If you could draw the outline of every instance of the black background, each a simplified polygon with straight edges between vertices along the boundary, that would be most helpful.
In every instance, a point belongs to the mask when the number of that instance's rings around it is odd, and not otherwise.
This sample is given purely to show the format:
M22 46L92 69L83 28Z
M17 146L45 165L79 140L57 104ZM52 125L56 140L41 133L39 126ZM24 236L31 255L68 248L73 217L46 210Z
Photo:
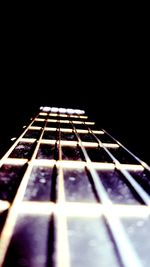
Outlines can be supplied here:
M129 17L125 16L121 20L122 14L119 17L111 16L108 21L108 16L102 19L100 14L91 18L89 13L84 18L83 13L78 16L61 16L61 20L57 20L58 16L53 20L51 20L51 13L41 19L39 12L28 24L29 17L24 16L23 20L14 18L6 24L6 19L3 24L3 32L1 40L1 99L0 104L1 127L0 136L1 156L11 143L10 138L14 136L18 136L22 130L22 126L28 122L30 117L37 112L39 107L44 105L61 107L85 109L91 120L96 120L98 127L106 129L138 156L150 164L150 158L149 151L150 145L149 132L149 98L148 93L150 85L149 78L149 44L146 26L146 18L142 19L142 24L139 17L129 22Z

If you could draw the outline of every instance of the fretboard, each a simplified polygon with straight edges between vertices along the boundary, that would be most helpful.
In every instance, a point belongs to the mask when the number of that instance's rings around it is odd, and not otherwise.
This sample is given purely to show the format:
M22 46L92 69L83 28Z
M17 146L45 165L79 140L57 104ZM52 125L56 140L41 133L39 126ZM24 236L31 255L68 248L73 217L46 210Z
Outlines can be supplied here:
M0 240L0 266L6 267L10 266L21 267L46 267L50 266L63 267L123 267L149 267L150 257L149 251L150 247L149 233L150 227L150 208L150 167L131 152L105 130L97 128L94 122L88 119L83 110L77 110L60 108L41 107L36 117L31 119L29 125L24 127L23 133L16 139L11 147L1 160L0 167L0 228L1 233Z

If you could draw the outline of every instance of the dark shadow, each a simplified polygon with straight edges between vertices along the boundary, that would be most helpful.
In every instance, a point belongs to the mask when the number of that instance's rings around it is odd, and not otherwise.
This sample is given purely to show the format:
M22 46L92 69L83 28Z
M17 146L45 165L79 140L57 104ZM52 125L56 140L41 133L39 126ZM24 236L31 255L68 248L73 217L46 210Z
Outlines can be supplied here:
M52 202L56 202L56 189L57 175L57 170L56 166L54 166L51 179L52 179L51 188L50 195L50 199Z
M7 216L8 210L3 211L0 215L0 235L2 230Z
M56 235L55 222L54 215L52 215L50 219L49 227L48 232L48 237L47 254L47 262L46 267L55 267L56 265L56 245L55 247L56 241Z
M58 156L59 151L58 153L58 147L56 142L55 144L54 155L54 159L57 160L58 160L59 154ZM57 137L56 136L56 138L57 138Z

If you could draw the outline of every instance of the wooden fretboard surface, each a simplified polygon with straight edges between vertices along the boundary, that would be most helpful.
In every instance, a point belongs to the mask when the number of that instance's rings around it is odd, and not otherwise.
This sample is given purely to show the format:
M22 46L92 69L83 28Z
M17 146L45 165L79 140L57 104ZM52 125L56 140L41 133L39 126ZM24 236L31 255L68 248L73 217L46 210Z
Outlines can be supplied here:
M0 229L1 233L0 240L0 266L31 267L46 267L50 266L65 267L104 267L110 266L123 267L149 267L150 257L150 241L149 237L150 225L150 170L149 166L134 155L107 132L103 129L97 129L95 123L89 120L83 111L52 108L41 108L36 117L31 120L29 125L25 127L24 131L0 161Z

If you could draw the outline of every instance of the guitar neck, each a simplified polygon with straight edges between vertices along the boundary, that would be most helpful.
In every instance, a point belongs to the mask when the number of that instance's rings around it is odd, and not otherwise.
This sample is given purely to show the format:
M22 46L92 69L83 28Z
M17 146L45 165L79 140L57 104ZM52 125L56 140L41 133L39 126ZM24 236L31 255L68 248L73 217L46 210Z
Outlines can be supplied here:
M17 138L1 160L0 167L0 217L1 221L0 252L0 266L35 267L55 266L60 267L74 267L78 266L95 267L101 266L130 267L149 266L150 257L148 251L150 244L148 233L150 226L149 216L150 192L150 167L136 156L104 129L97 127L93 121L89 120L84 111L80 110L51 107L41 107L37 114L24 129L23 133Z

